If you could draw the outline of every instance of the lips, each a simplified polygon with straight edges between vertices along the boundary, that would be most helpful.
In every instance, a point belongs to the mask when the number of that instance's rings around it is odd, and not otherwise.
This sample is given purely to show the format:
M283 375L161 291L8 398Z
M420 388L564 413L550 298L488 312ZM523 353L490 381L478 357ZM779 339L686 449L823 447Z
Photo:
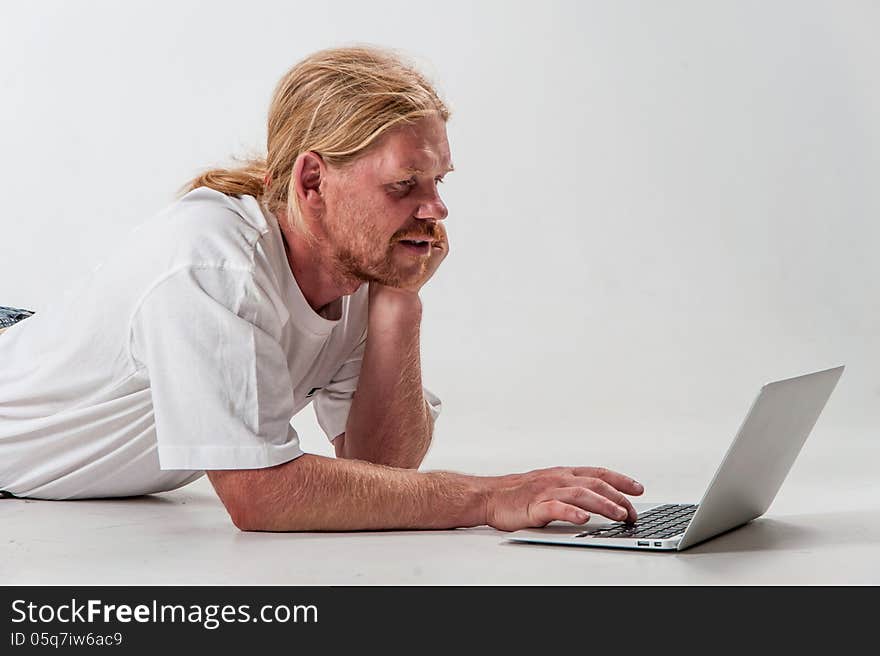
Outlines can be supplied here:
M398 243L405 251L422 256L430 254L432 246L430 240L400 240Z

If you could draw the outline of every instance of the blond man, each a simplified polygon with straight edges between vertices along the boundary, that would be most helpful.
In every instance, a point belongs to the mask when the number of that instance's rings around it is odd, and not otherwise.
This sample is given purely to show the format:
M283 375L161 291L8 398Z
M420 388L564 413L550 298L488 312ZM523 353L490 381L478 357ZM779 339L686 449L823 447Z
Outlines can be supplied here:
M240 167L207 171L183 187L179 199L136 227L113 254L51 306L8 328L0 342L0 488L5 496L70 499L140 495L176 489L206 474L236 527L242 530L290 531L469 527L487 524L505 531L543 525L555 520L584 523L592 512L617 520L637 517L627 495L641 495L642 486L623 474L595 467L557 467L501 476L474 476L445 471L419 471L441 409L441 400L421 382L419 337L422 308L419 292L450 252L440 185L453 167L446 131L449 111L425 77L393 52L370 46L320 50L297 64L278 83L269 109L267 154ZM303 452L290 419L310 402L335 451L335 459Z

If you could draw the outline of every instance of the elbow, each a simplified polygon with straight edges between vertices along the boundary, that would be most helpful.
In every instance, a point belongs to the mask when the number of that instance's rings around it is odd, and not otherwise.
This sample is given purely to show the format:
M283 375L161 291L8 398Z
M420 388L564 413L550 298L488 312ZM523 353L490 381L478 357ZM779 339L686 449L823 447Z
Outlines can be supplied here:
M410 453L400 458L398 462L392 463L394 467L399 467L402 469L411 469L416 470L421 467L426 455L428 455L428 449L426 447L417 453Z
M307 510L300 510L291 502L301 488L302 476L299 472L305 455L287 463L261 469L208 471L207 475L235 527L242 532L264 531L271 532L309 530L310 519ZM291 496L281 495L279 490L286 490Z
M262 530L253 512L245 508L237 507L227 507L228 514L234 526L240 531L245 532Z
M254 478L258 473L251 470L221 470L207 472L208 477L234 526L241 531L254 531L265 530L263 525L264 520L254 499L256 486Z
M423 452L422 456L418 457L414 462L411 467L407 468L414 470L419 470L422 465L427 454Z
M251 505L227 508L232 523L239 531L246 532L291 532L306 530L297 519L288 513L284 518L265 512L262 508Z
M242 532L295 532L321 530L315 522L310 522L306 517L287 512L282 516L264 512L254 508L246 508L242 509L229 509L229 515L235 527Z
M345 437L346 433L344 432L334 438L333 442L336 458L341 459L346 458L345 449Z

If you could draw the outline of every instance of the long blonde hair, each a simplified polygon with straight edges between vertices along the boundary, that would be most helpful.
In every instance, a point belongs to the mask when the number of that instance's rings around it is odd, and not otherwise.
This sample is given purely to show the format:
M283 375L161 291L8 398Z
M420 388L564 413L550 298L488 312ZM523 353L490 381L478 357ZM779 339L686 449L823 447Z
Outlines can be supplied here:
M206 170L179 189L178 197L202 185L232 196L252 195L274 213L284 211L294 226L308 238L310 234L304 221L292 181L293 166L300 153L315 151L330 165L341 166L350 163L362 155L379 136L393 126L412 122L436 112L446 122L451 112L425 77L395 51L374 46L361 45L321 50L307 57L292 67L276 85L268 115L267 156L246 158L243 165L235 168L217 168Z

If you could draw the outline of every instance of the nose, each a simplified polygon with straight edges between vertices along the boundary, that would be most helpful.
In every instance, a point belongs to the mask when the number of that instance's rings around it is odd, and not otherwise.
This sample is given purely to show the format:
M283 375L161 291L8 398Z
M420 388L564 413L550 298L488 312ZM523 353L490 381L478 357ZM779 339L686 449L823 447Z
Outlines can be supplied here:
M427 221L443 221L448 215L448 210L445 204L440 197L439 192L435 187L430 197L424 199L421 203L415 216L415 218Z

